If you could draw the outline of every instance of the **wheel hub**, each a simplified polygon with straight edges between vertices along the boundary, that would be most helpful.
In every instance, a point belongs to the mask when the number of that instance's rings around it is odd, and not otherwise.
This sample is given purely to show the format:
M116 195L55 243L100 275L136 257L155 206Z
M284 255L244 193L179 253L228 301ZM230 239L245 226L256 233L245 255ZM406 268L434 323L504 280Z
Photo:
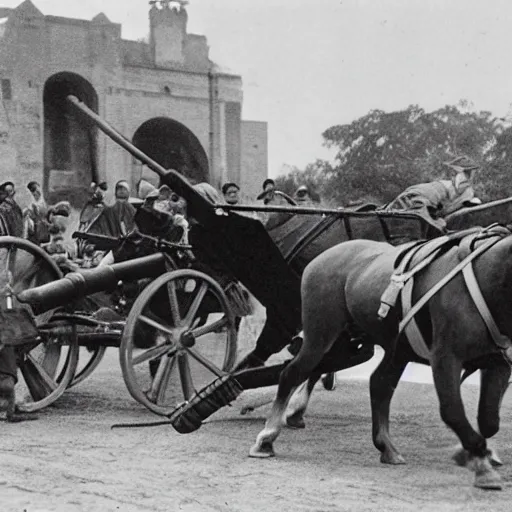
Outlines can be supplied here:
M180 344L182 347L189 348L194 346L195 344L195 338L191 331L186 331L181 334L180 339Z

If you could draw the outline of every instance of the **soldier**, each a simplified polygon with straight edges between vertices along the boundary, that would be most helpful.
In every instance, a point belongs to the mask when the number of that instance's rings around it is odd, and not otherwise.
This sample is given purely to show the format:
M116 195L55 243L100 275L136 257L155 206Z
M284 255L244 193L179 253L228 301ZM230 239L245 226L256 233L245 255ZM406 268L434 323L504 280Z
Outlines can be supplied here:
M0 185L0 215L2 219L2 231L6 231L4 234L17 237L23 237L23 214L21 208L14 199L15 193L15 186L13 182L8 181Z
M443 217L461 208L482 203L479 199L475 197L473 186L474 173L481 167L467 157L460 156L452 160L444 163L454 174L450 180L439 180L410 186L396 198L383 208L387 210L413 210L422 211L429 220L439 228L444 229L445 223Z

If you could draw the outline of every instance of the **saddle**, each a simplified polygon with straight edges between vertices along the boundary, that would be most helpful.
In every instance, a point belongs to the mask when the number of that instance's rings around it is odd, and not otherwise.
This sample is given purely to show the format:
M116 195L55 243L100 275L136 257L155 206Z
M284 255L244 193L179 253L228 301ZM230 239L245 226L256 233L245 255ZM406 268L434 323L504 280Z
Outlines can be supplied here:
M378 312L379 317L382 319L386 317L390 309L395 306L397 300L405 284L411 280L415 274L421 271L432 262L450 249L460 244L462 240L468 237L472 239L471 235L481 233L482 228L473 228L456 232L430 240L422 240L410 242L401 246L401 250L396 257L393 265L395 270L391 276L390 283L381 298L381 305Z
M512 342L505 336L500 333L493 319L478 285L472 266L472 261L504 237L512 234L508 229L498 225L492 225L485 229L475 228L453 233L428 241L413 242L406 244L396 257L394 264L395 269L390 279L390 283L381 297L381 303L378 313L379 319L384 319L400 297L402 304L402 321L400 322L398 336L404 331L415 353L423 359L430 360L430 352L426 344L414 318L423 306L443 287L460 272L462 272L469 292L496 345L503 351L507 359L512 346ZM460 263L446 275L412 306L412 295L415 275L429 265L436 259L456 246Z

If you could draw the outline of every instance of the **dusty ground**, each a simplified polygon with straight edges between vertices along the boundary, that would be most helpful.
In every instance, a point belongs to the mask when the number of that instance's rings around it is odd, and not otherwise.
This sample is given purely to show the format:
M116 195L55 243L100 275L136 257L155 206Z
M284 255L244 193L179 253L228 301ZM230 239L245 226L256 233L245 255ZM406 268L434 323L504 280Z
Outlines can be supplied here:
M109 430L112 423L149 420L155 417L132 401L123 384L115 350L109 349L106 359L94 375L40 415L39 421L17 425L2 423L0 490L0 510L4 512L84 511L270 511L464 511L511 511L512 505L512 392L504 400L502 429L496 442L506 465L500 471L506 483L503 492L483 492L472 487L473 478L469 471L452 465L449 457L456 439L440 421L433 387L428 384L402 382L393 401L392 430L395 440L408 462L407 466L391 467L380 464L371 440L367 381L344 380L333 393L319 389L315 396L303 431L286 430L276 444L277 457L269 460L248 459L247 451L262 426L268 405L249 416L239 416L240 407L256 397L270 396L274 389L256 390L241 396L234 406L221 411L198 431L188 435L179 435L170 427L123 430ZM478 387L465 384L464 391L468 410L474 418Z

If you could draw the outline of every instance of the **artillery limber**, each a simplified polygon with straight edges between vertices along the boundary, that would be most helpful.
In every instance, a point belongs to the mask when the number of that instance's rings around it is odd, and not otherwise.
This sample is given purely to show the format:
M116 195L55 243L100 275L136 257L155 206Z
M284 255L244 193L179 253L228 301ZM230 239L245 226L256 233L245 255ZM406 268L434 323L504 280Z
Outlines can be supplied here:
M284 347L300 329L300 277L305 263L326 248L345 239L369 237L394 243L438 235L421 216L407 213L285 207L231 207L209 202L184 177L173 171L167 171L139 150L75 98L71 101L107 135L158 174L161 180L187 201L188 216L193 219L195 228L190 231L191 247L175 243L147 233L137 233L118 239L85 234L76 234L101 248L113 250L144 246L144 251L128 251L129 259L91 269L83 269L64 276L48 255L28 242L16 239L0 239L0 248L5 247L8 273L5 308L25 312L20 321L31 327L32 339L17 342L19 367L27 385L30 400L19 406L26 411L37 410L56 400L68 386L76 384L92 373L107 347L118 347L124 380L132 396L155 413L176 418L187 404L201 402L212 385L219 403L208 403L210 412L228 402L242 390L276 384L283 365L248 369L237 373L237 386L232 387L228 378L234 366L237 353L237 317L242 314L230 295L231 284L242 283L267 309L267 321L260 337ZM296 225L292 234L277 230L272 239L259 221L239 216L234 212L248 209L288 215L292 219L309 219ZM373 355L357 349L347 356L347 367L363 362ZM16 257L24 250L33 258L29 264ZM80 349L88 355L77 373Z

